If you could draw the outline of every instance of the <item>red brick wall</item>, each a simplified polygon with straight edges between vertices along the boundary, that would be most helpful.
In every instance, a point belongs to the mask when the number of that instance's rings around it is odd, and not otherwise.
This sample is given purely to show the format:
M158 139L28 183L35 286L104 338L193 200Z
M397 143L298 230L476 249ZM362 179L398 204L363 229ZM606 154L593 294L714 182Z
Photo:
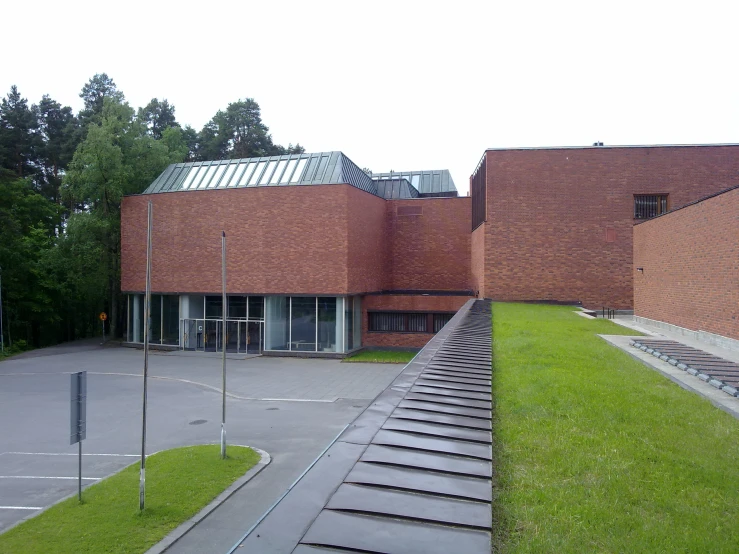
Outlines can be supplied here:
M739 171L739 146L703 146L698 147L659 147L507 150L487 152L487 218L484 245L484 293L486 297L503 300L578 300L588 307L632 308L633 304L632 249L633 194L669 194L670 209L732 186ZM608 242L609 229L615 240Z
M386 205L385 200L350 186L346 186L347 206L349 248L347 252L348 290L351 294L388 289L390 280L389 275L390 270L387 252Z
M459 310L470 297L466 296L383 295L369 295L362 298L362 345L380 347L408 347L421 348L433 337L435 333L381 333L368 331L368 311L394 311L447 312L454 313Z
M409 200L392 200L386 202L389 245L389 263L392 270L390 290L419 290L466 291L472 289L470 257L471 202L469 197L453 198L425 198Z
M228 289L230 293L285 294L348 294L348 290L349 212L347 202L358 203L352 194L356 189L347 185L318 185L314 186L262 187L225 190L188 191L127 197L122 202L122 291L141 291L145 288L146 213L148 200L152 200L154 209L152 271L152 290L156 292L192 293L221 292L221 230L226 230ZM368 211L381 212L372 195L358 191L370 204Z
M739 188L727 192L634 227L634 266L644 268L643 274L634 269L634 299L636 315L668 323L693 330L702 330L739 340Z
M481 298L485 298L485 239L486 225L484 222L471 233L471 277L472 291Z

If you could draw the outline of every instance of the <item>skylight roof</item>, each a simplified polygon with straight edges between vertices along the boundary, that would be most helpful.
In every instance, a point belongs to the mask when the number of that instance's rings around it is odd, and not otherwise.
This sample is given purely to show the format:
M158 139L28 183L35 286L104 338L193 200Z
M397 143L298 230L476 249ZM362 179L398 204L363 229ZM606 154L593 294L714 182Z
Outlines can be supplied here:
M409 181L412 186L416 188L421 195L447 193L456 193L457 189L448 170L433 170L429 171L392 172L388 173L376 173L372 175L373 180L379 180L405 178Z
M147 194L166 192L250 187L325 184L348 184L375 195L379 196L376 183L340 151L307 154L295 154L278 156L229 160L181 163L168 166L164 171L143 193Z

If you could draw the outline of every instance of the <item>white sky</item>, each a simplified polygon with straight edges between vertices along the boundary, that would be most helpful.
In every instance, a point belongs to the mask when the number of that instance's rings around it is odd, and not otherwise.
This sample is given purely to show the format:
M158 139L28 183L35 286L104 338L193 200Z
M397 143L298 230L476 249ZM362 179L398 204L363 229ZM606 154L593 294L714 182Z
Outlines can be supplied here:
M6 95L13 83L32 104L45 93L78 112L82 104L77 94L94 73L108 73L133 107L143 106L154 96L174 103L178 121L199 129L220 109L241 98L252 97L261 105L263 119L278 144L301 142L308 152L341 150L360 166L376 172L449 168L461 194L468 190L468 179L486 147L589 145L598 140L610 144L662 144L739 142L739 2L652 2L648 1L526 2L409 1L321 2L314 1L148 2L33 2L13 2L2 8L3 32L0 36L0 93Z

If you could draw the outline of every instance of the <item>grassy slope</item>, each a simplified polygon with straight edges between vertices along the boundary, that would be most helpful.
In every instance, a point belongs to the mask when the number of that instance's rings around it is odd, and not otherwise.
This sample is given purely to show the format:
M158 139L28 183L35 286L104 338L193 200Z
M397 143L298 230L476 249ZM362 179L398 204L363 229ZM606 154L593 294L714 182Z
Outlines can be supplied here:
M494 350L494 379L499 492L495 543L505 552L739 552L739 422L697 395L684 390L594 335L634 333L607 321L582 319L566 307L502 304L493 305Z
M415 352L397 351L371 350L373 351L363 351L348 357L343 360L345 362L363 362L386 363L407 363L411 361L415 355Z
M248 448L228 446L228 459L220 460L220 445L207 445L170 450L148 457L146 467L146 510L139 514L139 465L135 464L99 483L83 490L83 505L74 496L0 536L0 553L124 553L144 552L163 538L178 525L193 516L233 482L259 461L259 454Z

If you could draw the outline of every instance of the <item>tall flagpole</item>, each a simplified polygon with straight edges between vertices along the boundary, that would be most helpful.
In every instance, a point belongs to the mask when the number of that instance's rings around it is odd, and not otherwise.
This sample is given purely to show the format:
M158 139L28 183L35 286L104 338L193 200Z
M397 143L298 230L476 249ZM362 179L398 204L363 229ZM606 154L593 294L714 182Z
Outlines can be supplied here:
M223 321L222 338L222 415L221 438L221 455L222 459L226 459L226 433L225 429L226 413L226 351L227 335L226 330L227 320L226 273L226 238L225 231L222 231L222 317Z
M150 322L151 271L152 231L152 217L153 209L151 200L149 200L148 205L147 240L146 275L144 307L144 355L143 388L142 427L141 462L140 463L140 480L139 495L140 511L143 511L145 506L145 473L146 451L146 440L147 392L148 362Z

